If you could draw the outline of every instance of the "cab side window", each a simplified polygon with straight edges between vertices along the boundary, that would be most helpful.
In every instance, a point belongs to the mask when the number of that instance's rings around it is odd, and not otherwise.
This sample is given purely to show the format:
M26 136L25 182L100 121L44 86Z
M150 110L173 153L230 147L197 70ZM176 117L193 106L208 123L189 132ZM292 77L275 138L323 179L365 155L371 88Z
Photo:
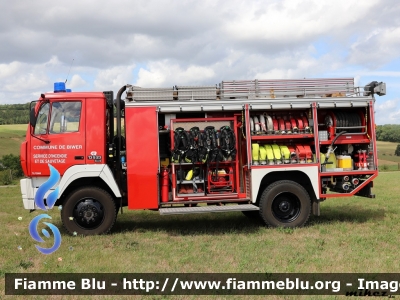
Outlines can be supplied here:
M79 131L80 126L81 106L81 102L76 101L72 102L71 101L65 102L59 101L61 102L53 102L52 105L50 123L50 128L49 133L52 134L64 133L71 132L75 132Z

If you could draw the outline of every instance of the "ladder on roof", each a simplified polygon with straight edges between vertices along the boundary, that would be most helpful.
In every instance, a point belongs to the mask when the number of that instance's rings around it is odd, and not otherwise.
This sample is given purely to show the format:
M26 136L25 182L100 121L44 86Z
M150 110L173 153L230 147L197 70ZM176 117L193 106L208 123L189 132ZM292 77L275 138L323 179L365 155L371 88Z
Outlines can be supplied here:
M288 97L329 96L335 95L338 96L345 96L350 94L354 94L354 82L353 78L339 78L337 79L308 79L286 80L253 80L249 81L245 80L241 81L222 81L222 88L224 98L239 97L253 97L276 98Z
M299 79L277 80L240 80L224 81L218 86L175 86L171 88L142 88L134 86L127 86L127 99L130 101L184 101L207 100L262 99L314 97L347 97L356 95L360 97L360 89L354 86L354 78L323 78L321 79Z

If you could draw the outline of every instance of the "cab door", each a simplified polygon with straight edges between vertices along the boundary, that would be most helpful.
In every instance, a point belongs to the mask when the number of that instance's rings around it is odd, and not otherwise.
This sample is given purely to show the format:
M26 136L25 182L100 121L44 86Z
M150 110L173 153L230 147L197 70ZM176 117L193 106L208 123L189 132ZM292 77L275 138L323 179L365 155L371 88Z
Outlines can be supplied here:
M37 117L35 126L32 130L31 141L28 151L30 158L30 166L31 176L50 176L48 164L50 164L54 167L63 175L68 168L72 166L86 163L85 154L85 125L84 102L79 100L52 100L49 102L43 103L40 108Z

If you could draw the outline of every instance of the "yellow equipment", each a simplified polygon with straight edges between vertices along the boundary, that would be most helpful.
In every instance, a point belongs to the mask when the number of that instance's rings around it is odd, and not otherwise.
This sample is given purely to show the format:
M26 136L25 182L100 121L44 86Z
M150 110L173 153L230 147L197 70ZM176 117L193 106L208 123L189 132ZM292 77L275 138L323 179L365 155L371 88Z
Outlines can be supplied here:
M259 149L260 147L258 143L254 143L253 145L252 143L252 157L253 163L254 165L258 165L259 163Z

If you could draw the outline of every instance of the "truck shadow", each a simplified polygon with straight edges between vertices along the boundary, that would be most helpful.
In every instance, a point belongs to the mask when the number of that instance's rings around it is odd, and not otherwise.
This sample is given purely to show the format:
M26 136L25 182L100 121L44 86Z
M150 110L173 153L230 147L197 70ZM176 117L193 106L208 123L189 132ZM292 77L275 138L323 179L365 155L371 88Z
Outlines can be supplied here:
M159 231L166 232L171 235L205 235L209 234L213 235L217 235L229 233L250 233L258 231L263 225L256 220L249 219L240 213L225 213L181 215L161 216L156 212L144 215L142 214L133 215L131 219L118 219L112 230L112 233L119 233L124 231L149 232L147 231L161 232Z
M240 212L228 213L201 214L181 215L161 216L156 212L147 212L145 213L133 213L118 219L110 234L117 234L126 231L147 232L157 232L164 231L174 236L179 235L203 235L207 234L216 235L220 235L228 233L255 233L266 226L257 218L252 219L245 216ZM328 225L334 223L367 223L372 221L383 220L385 216L385 209L368 209L357 206L342 205L344 206L339 206L323 208L319 217L311 216L305 227L312 227L318 225Z

